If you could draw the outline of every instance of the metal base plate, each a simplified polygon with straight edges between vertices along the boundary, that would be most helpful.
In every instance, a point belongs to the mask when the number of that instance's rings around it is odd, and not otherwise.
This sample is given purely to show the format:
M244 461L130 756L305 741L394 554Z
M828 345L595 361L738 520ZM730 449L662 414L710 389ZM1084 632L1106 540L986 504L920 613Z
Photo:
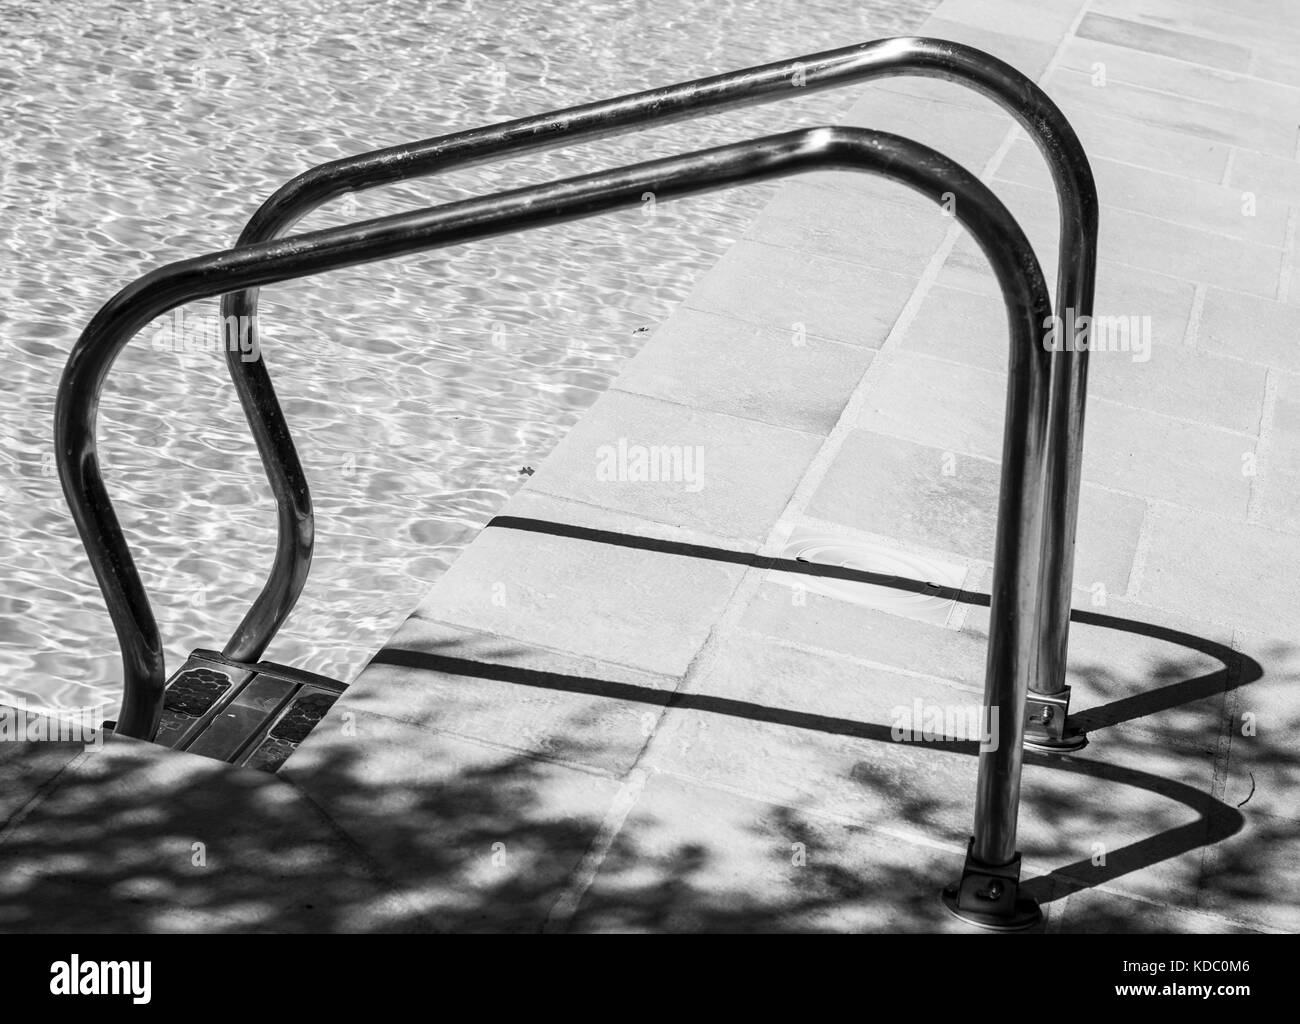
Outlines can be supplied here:
M975 910L963 909L959 907L959 891L956 884L947 886L941 893L941 899L948 912L961 921L989 930L1011 932L1027 930L1039 924L1043 917L1041 909L1035 901L1027 897L1020 897L1016 900L1013 914L1009 916L988 914Z
M1070 729L1060 738L1032 736L1027 733L1023 742L1023 748L1042 753L1067 753L1080 750L1088 745L1088 739L1086 733Z
M1054 694L1029 693L1026 699L1024 748L1043 753L1062 753L1082 749L1087 743L1086 735L1068 724L1070 687L1066 686Z
M1006 864L991 864L980 860L974 855L975 844L973 836L968 843L967 853L960 880L944 889L940 895L945 907L953 915L964 922L986 929L1000 931L1022 931L1033 927L1042 921L1042 912L1035 901L1020 894L1021 855L1017 852Z

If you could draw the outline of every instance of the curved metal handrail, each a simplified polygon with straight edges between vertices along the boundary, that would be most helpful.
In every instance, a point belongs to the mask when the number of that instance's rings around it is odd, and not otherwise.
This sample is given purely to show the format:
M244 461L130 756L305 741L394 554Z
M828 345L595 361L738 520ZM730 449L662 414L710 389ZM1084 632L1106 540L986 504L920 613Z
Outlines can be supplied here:
M981 182L942 154L896 136L854 128L819 128L785 134L342 227L205 255L159 268L125 287L97 313L74 346L61 380L55 415L56 456L61 484L109 608L123 651L125 693L117 730L126 735L151 739L157 727L165 678L164 657L156 622L100 473L95 430L100 392L113 361L137 330L180 304L204 297L483 238L520 229L576 220L637 202L647 190L664 200L785 175L834 167L872 172L907 185L938 202L946 192L956 196L955 216L975 237L994 269L1003 294L1012 335L986 678L986 701L1004 741L980 757L974 856L997 865L1013 858L1024 724L1021 712L1035 659L1043 507L1039 491L1045 464L1052 354L1040 343L1041 326L1052 311L1041 271L1027 239L1007 210Z
M801 172L834 167L877 173L939 201L955 196L955 216L975 237L1000 282L1011 338L984 700L989 728L1001 741L980 749L973 834L961 882L945 891L945 904L975 923L1020 927L1038 918L1036 903L1018 898L1019 856L1015 849L1025 726L1023 709L1036 659L1044 508L1040 492L1046 467L1052 354L1039 340L1052 311L1040 267L1026 237L1005 207L981 181L941 154L903 138L863 129L826 127L789 133L275 241L209 254L162 267L128 285L101 308L79 338L64 370L56 402L55 441L60 481L122 643L125 691L117 732L152 739L161 714L165 675L164 656L156 622L100 472L95 429L100 395L111 365L136 331L177 306L196 299L529 228L575 220L636 203L648 191L664 200Z
M1030 687L1038 693L1058 693L1064 689L1086 392L1086 333L1093 306L1098 220L1096 191L1087 157L1072 127L1049 97L1032 81L1006 63L971 46L938 39L903 37L866 43L366 153L316 166L292 179L261 204L238 238L239 246L272 240L331 198L393 182L536 151L779 99L792 89L825 90L894 74L936 77L969 86L1002 106L1028 131L1050 166L1061 212L1055 313L1064 320L1074 310L1082 346L1055 361L1050 419L1051 446L1042 498L1045 509L1039 654ZM252 287L222 297L223 323L248 324L254 359L247 362L236 346L227 346L228 365L278 505L278 537L275 558L267 581L222 652L231 659L251 663L260 657L300 596L310 568L314 531L310 490L261 353L257 329L258 291Z

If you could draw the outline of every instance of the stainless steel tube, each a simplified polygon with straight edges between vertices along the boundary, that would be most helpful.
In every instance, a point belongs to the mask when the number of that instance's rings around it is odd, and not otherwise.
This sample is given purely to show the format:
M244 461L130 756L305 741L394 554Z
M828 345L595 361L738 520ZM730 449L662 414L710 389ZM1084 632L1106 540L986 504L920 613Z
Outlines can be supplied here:
M1024 127L1046 158L1057 189L1060 227L1056 313L1072 308L1080 316L1091 316L1096 260L1097 200L1091 170L1080 142L1063 114L1037 85L1009 65L977 49L947 40L906 37L879 40L358 155L314 167L284 184L257 210L238 239L241 245L266 241L286 233L298 220L333 197L386 184L731 109L772 102L801 91L835 88L883 77L908 75L941 78L972 88L999 104ZM240 352L228 350L228 365L278 503L279 527L276 557L266 583L222 652L237 661L256 661L293 608L306 581L312 552L313 522L310 493L263 358L245 362ZM1048 512L1042 563L1041 641L1029 685L1038 692L1057 693L1064 687L1086 382L1086 351L1060 354L1054 372L1049 465L1043 496ZM258 291L249 289L222 297L223 321L250 324L255 352L262 352L257 335ZM269 458L272 449L288 453L282 461Z

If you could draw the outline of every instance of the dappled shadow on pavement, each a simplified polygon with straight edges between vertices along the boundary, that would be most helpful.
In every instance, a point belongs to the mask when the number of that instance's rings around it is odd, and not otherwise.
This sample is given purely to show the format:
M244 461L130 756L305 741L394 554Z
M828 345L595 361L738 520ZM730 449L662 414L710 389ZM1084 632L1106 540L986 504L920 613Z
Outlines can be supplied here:
M143 931L933 930L952 927L935 898L941 885L956 878L970 821L921 786L873 795L891 786L889 771L852 773L866 807L878 795L888 796L891 819L849 822L810 801L797 806L721 790L673 770L634 768L627 777L590 768L594 741L581 714L568 719L540 756L371 714L357 723L337 708L281 776L264 775L124 740L94 752L71 751L23 774L24 753L10 754L0 766L31 793L0 805L7 817L0 831L0 926L6 930ZM1249 760L1252 778L1290 778L1300 770L1289 720L1249 734L1238 727L1246 691L1291 652L1269 649L1256 659L1205 639L1113 616L1078 612L1080 627L1134 633L1187 652L1153 660L1138 691L1101 665L1074 666L1094 700L1078 714L1093 744L1078 757L1027 756L1021 820L1027 891L1058 913L1055 927L1179 930L1181 911L1276 928L1293 927L1298 831L1294 817L1224 800L1225 773L1234 749ZM889 725L697 693L674 691L460 657L453 651L388 649L375 662L588 696L676 716L717 716L841 738L860 747L861 762L887 761L897 749ZM975 771L975 743L952 740L924 744L926 757L959 756ZM884 585L933 590L930 585L836 568L830 572ZM1069 899L1103 885L1110 903L1091 902L1072 920ZM955 598L979 604L987 596L958 592ZM1221 663L1207 673L1205 654Z

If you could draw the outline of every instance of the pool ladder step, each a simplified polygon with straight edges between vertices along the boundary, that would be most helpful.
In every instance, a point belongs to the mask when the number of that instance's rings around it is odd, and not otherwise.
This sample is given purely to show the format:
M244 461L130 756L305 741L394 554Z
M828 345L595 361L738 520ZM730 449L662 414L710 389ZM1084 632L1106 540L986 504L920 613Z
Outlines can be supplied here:
M313 673L265 662L250 665L232 661L213 651L199 649L194 651L166 684L162 718L154 741L160 745L263 771L276 771L319 722L345 688L345 684Z

